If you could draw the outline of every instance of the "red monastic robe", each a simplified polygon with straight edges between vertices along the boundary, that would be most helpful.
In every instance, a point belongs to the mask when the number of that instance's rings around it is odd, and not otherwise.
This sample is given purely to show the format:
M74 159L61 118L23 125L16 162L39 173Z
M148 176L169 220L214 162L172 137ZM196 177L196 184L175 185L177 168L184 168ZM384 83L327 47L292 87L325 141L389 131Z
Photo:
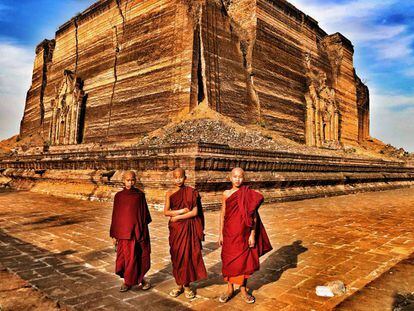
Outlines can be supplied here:
M115 271L120 277L124 278L124 283L128 286L132 286L141 283L145 274L150 268L150 239L148 225L151 221L151 217L148 208L144 193L137 188L125 189L119 192L115 196L110 232L110 236L118 240L117 249L117 254Z
M246 186L241 186L240 189L233 193L226 201L226 208L224 217L223 232L223 241L221 257L222 257L222 273L226 280L241 285L242 281L260 268L259 257L270 251L272 247L257 210L263 201L263 196L259 193ZM254 216L257 216L256 233L255 239L256 239L255 247L250 248L248 241L254 222ZM238 280L233 282L232 280Z
M198 193L195 189L185 186L170 196L170 210L177 210L187 208L191 210L198 207L198 215L192 218L185 219L174 222L169 222L169 229L170 233L169 238L170 249L173 271L173 275L178 285L187 285L191 282L206 278L207 274L201 253L202 247L201 241L204 239L204 220L200 198Z

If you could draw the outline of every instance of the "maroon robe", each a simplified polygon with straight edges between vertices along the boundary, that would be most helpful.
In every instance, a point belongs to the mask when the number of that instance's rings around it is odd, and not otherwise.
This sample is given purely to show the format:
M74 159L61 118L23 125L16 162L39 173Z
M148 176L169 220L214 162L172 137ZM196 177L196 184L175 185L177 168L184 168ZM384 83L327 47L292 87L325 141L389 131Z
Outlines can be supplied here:
M170 249L173 271L173 275L178 285L187 285L191 282L206 278L207 274L201 253L202 247L201 241L204 239L204 220L200 198L196 190L187 186L183 186L180 190L174 193L170 197L170 210L177 210L187 208L191 210L198 207L198 215L192 218L185 219L174 222L169 222L169 229L170 233L169 238Z
M240 189L233 193L226 201L226 205L223 228L223 241L221 257L222 257L222 272L224 277L247 276L260 269L259 257L270 251L272 247L258 213L258 209L263 201L263 196L259 193L246 186L241 186ZM254 225L254 217L257 216L255 243L255 247L250 248L248 241L251 231Z
M127 189L125 188L115 195L113 211L110 232L110 236L118 240L117 249L117 254L115 271L120 277L124 278L124 283L128 286L132 286L141 283L145 274L150 268L150 239L148 225L151 221L151 217L149 212L144 193L136 188Z

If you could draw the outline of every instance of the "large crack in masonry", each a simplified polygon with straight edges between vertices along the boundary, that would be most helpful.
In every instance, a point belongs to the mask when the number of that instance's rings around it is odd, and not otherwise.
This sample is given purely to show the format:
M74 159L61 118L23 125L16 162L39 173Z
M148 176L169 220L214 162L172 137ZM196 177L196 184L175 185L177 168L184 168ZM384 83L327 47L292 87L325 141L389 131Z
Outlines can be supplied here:
M43 129L45 112L44 99L45 91L47 84L47 75L48 71L49 63L52 59L55 45L55 40L45 40L43 44L43 59L42 74L42 78L40 94L40 123L42 127L42 132L44 132L44 127Z
M115 43L115 50L113 70L114 80L112 87L111 95L110 99L109 108L109 116L106 136L108 138L111 125L112 117L112 113L113 101L115 94L116 87L118 80L117 69L119 54L121 50L119 37L118 32L118 28L115 24L113 27ZM122 9L121 4L121 0L115 0L118 10L122 20L122 36L125 37L126 21L126 16L127 10L128 0L126 0L125 5L125 15Z
M228 9L232 3L232 0L221 0L219 1L224 12L228 17L229 13L228 15Z
M208 103L207 86L206 67L206 63L204 49L204 45L202 33L202 20L201 22L202 14L202 7L200 6L199 18L198 23L198 29L199 51L199 66L197 71L198 79L198 104L200 104L204 101Z
M78 24L78 17L77 15L74 19L75 33L75 67L74 72L76 77L77 75L78 66L79 56L79 46L78 29L79 25Z
M253 74L252 57L254 44L252 44L250 40L240 40L240 50L242 51L243 59L243 66L245 70L247 91L250 100L255 106L257 111L258 117L258 123L262 123L261 108L259 97L256 91L253 79L254 73Z
M247 91L249 99L256 108L258 117L257 119L258 123L262 123L261 106L258 94L253 79L254 75L253 66L253 51L256 40L256 36L257 18L252 8L247 7L244 12L240 12L240 7L245 7L240 5L240 2L247 2L244 0L220 0L221 6L224 14L230 18L231 29L237 37L239 41L239 48L242 54L243 60L243 67L245 71L246 83ZM251 6L256 6L252 1Z
M110 99L109 108L109 116L107 130L106 137L110 136L109 135L110 127L111 126L112 110L113 101L115 93L116 86L118 78L117 73L117 71L118 55L120 51L118 35L118 31L117 26L113 26L114 33L115 39L115 52L113 69L114 81L112 87L111 95Z
M204 102L208 104L206 69L206 62L204 52L204 46L202 34L202 19L203 1L197 0L196 1L190 0L182 0L187 7L189 17L192 22L194 35L193 36L193 54L192 87L192 93L190 101L190 109L194 108Z
M193 23L193 25L194 29L195 29L200 20L201 16L202 8L202 3L206 0L181 0L181 1L187 8L188 14Z
M248 97L250 102L257 112L257 122L262 123L261 106L259 96L254 81L253 58L253 52L256 40L256 35L257 19L255 10L256 6L255 1L243 0L181 0L187 5L190 18L193 20L194 28L200 27L199 32L195 31L194 39L198 40L197 36L199 36L200 43L199 46L199 62L197 70L198 82L198 94L202 94L201 91L207 96L206 79L206 63L203 43L201 18L202 14L202 9L206 6L209 1L213 2L219 7L221 7L222 13L229 18L231 31L237 39L237 44L242 56L243 66L245 73L245 80Z
M203 73L203 64L202 53L203 55L202 44L201 31L200 26L198 26L196 32L196 37L193 39L197 41L197 47L196 45L197 51L197 103L200 104L205 98L206 97L205 92L205 83L206 85L205 76Z
M125 33L125 29L126 19L122 10L121 4L121 0L115 0L116 2L117 7L120 15L122 19L122 24L123 36ZM127 6L128 1L126 1L125 4L125 11Z

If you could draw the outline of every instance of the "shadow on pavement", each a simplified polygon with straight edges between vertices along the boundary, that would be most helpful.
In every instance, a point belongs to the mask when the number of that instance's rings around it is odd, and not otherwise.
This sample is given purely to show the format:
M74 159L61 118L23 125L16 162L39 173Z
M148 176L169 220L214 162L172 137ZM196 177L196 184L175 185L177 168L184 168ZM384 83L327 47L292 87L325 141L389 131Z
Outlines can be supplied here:
M24 225L36 226L36 228L55 227L68 225L75 224L83 222L85 222L87 219L79 217L75 219L70 215L55 215L51 216L40 218L36 220L23 223L21 224Z
M173 264L169 263L162 269L149 276L151 283L155 286L160 283L167 280L172 278L172 265ZM213 252L217 249L219 248L218 243L214 242L208 242L203 245L203 248L202 253L203 257Z
M298 240L289 245L284 246L269 255L266 259L261 265L260 270L252 275L248 282L248 285L251 289L256 290L260 289L263 286L275 282L280 279L282 275L286 270L297 267L298 260L298 256L302 253L306 252L308 249L302 245L302 241Z
M121 283L118 277L86 266L84 262L75 262L66 256L73 252L69 250L58 253L53 253L11 236L4 231L0 229L0 264L9 269L23 279L37 287L51 298L71 307L75 310L87 310L100 307L104 310L137 310L137 308L155 310L189 310L189 308L151 290L144 292L136 288L123 294L117 290Z
M414 310L414 293L400 294L402 293L395 293L393 299L394 299L393 303L392 308L393 311L410 311Z
M306 252L308 249L302 245L302 241L298 240L289 245L284 246L270 254L261 265L260 270L254 273L248 280L248 287L253 290L257 290L267 284L275 282L279 279L286 270L297 267L298 257L300 254ZM208 278L197 283L197 288L202 288L215 285L225 284L221 272L221 261L208 269Z

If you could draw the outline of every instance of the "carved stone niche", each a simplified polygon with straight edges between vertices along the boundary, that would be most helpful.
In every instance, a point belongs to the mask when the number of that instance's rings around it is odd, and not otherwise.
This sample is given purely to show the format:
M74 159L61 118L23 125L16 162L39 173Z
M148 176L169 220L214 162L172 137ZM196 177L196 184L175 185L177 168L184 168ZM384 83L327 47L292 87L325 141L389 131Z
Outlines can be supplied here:
M340 115L338 105L336 99L335 90L327 85L327 76L325 72L311 66L309 61L307 58L307 82L308 90L305 95L306 105L306 144L310 146L333 148L340 148L339 137L339 125Z
M68 145L81 143L82 138L83 126L84 100L86 97L83 89L83 81L79 78L70 70L64 70L63 79L57 92L55 99L51 101L52 115L49 137L51 145Z

